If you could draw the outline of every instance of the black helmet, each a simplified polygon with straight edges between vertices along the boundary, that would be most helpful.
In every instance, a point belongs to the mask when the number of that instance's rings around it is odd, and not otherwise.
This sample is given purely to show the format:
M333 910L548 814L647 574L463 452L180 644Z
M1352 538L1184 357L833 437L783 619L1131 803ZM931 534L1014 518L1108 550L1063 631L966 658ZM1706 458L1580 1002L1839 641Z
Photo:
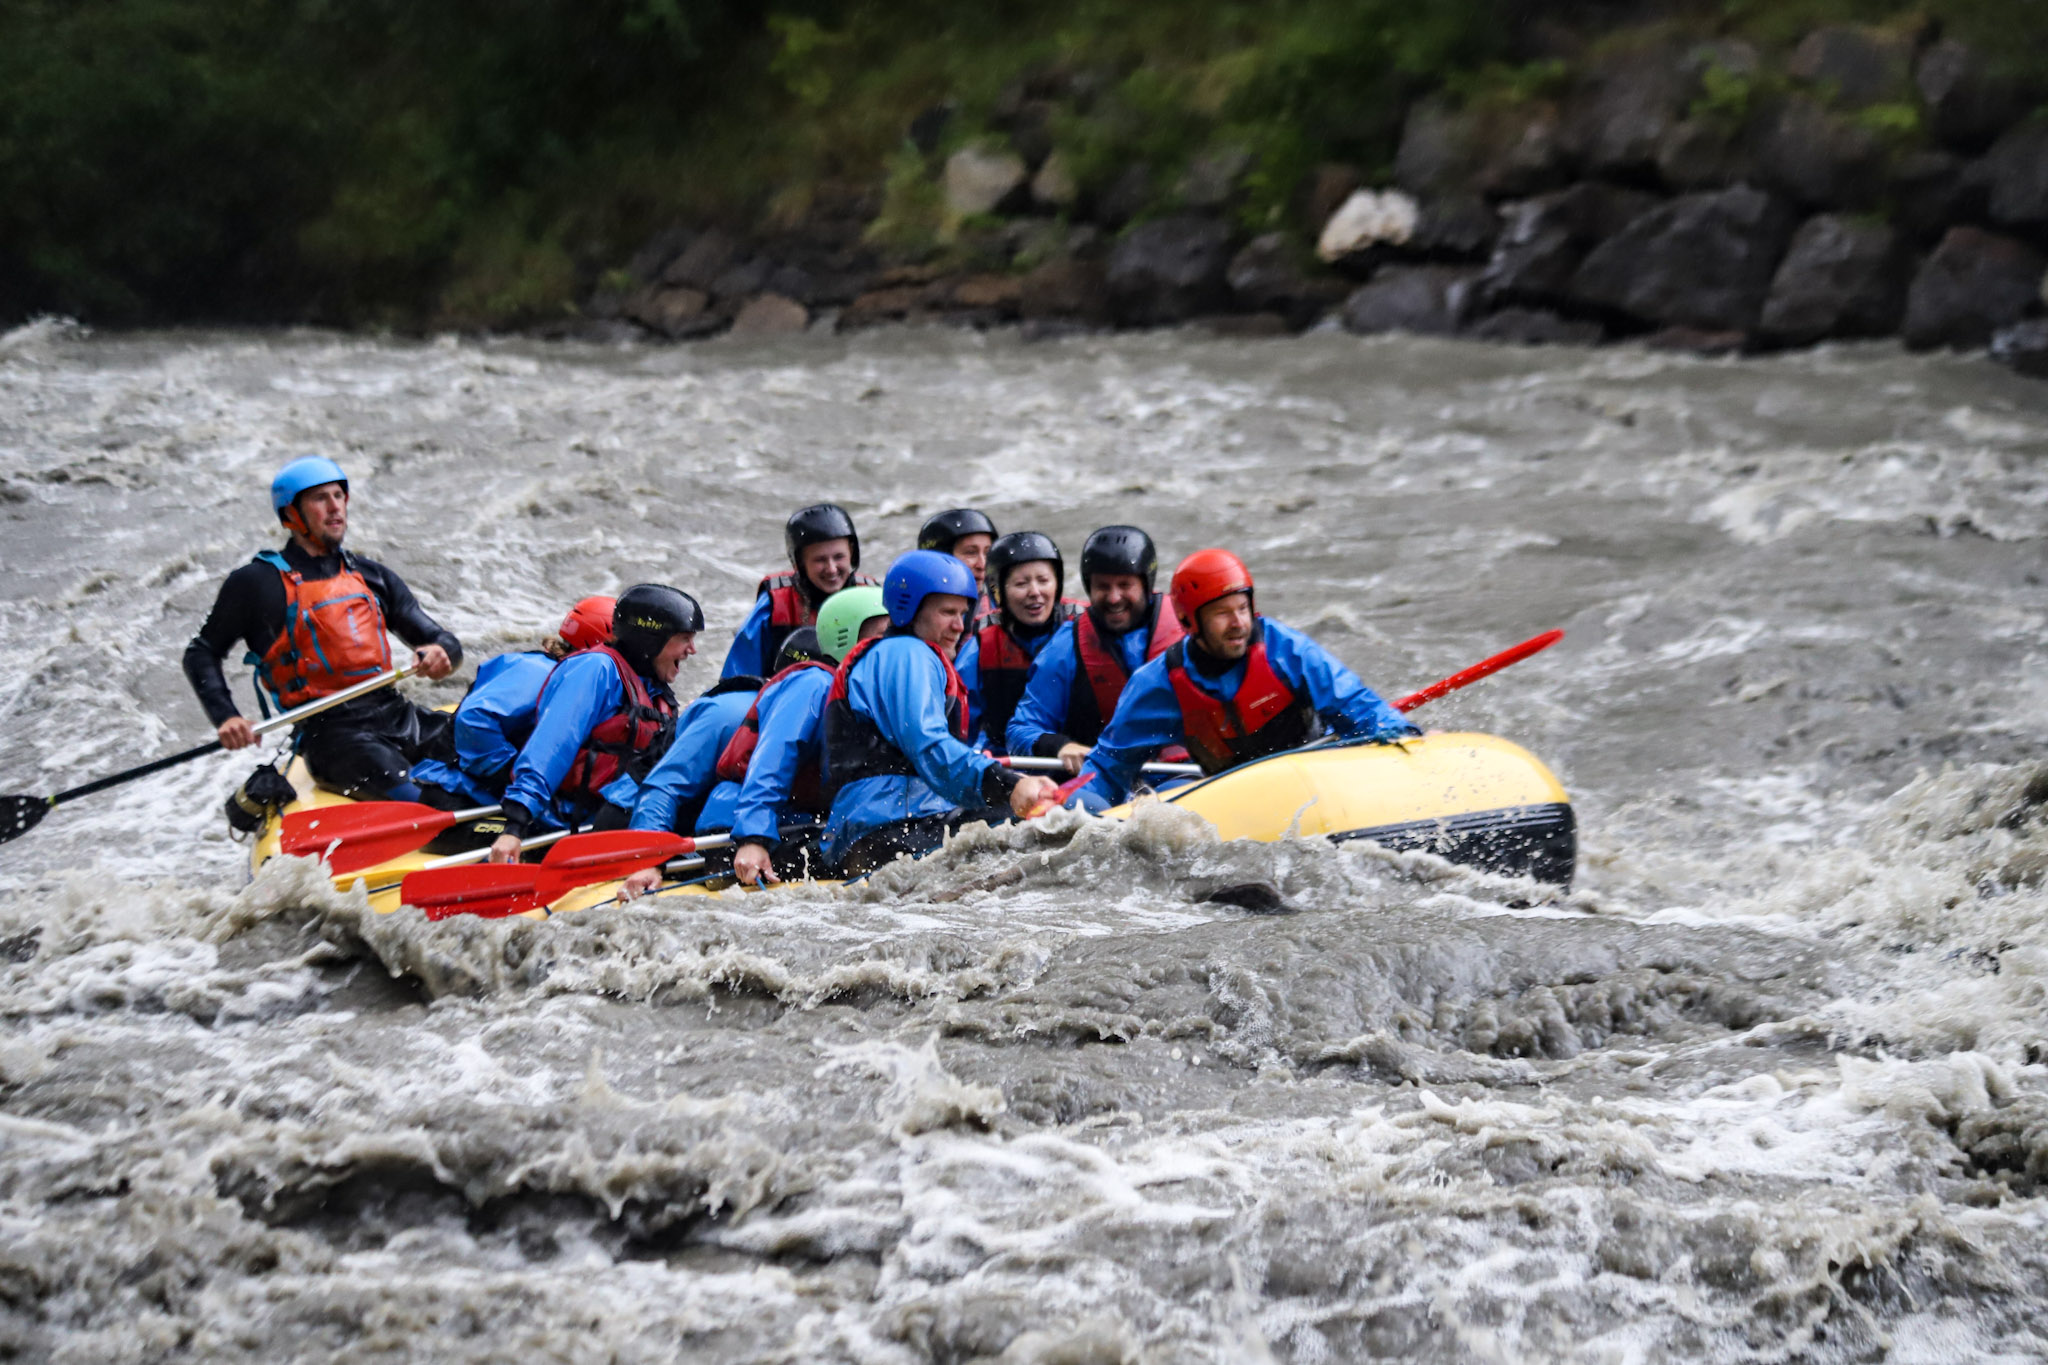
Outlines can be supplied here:
M1085 591L1095 574L1127 574L1137 576L1143 581L1148 595L1153 593L1157 560L1156 549L1149 535L1139 528L1126 525L1112 525L1098 529L1090 535L1084 544L1080 561L1081 582Z
M977 509L961 508L936 513L924 523L918 534L917 548L950 553L955 543L968 535L984 534L994 538L998 533L992 521Z
M613 618L612 644L642 676L652 676L653 662L672 636L681 633L695 633L704 630L704 619L698 602L690 595L672 587L656 584L639 584L617 597Z
M851 517L843 508L831 503L821 503L805 507L792 514L786 523L785 542L790 564L796 567L801 550L811 545L842 538L849 540L852 566L858 568L860 561L859 539Z
M826 656L815 628L806 626L791 631L784 639L773 662L771 676L796 664L810 661L831 662Z
M1002 595L1003 586L1010 571L1021 564L1036 562L1050 562L1055 576L1055 599L1064 592L1064 565L1060 550L1051 538L1038 531L1021 531L1005 535L995 541L989 552L986 570L986 589L992 601L1007 612Z

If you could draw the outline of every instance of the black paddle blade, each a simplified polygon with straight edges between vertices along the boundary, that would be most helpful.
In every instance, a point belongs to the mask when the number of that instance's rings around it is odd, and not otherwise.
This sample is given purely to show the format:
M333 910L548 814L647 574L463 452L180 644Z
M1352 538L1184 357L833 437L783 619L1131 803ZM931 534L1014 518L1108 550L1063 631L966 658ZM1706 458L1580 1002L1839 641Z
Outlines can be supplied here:
M47 798L28 795L0 795L0 844L14 839L34 828L52 808Z

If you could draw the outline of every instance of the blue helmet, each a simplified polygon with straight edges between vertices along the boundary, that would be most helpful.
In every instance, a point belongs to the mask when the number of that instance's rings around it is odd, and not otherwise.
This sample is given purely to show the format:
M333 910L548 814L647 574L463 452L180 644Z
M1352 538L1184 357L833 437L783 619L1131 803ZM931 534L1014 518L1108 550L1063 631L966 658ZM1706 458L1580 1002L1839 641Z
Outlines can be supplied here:
M900 628L909 626L928 595L953 594L974 601L979 595L972 574L963 562L948 554L930 550L914 550L901 555L886 572L883 588L884 600L892 625Z
M326 457L309 455L294 460L277 472L270 485L274 510L281 519L285 511L294 504L299 495L312 488L339 481L347 492L348 478L339 465Z

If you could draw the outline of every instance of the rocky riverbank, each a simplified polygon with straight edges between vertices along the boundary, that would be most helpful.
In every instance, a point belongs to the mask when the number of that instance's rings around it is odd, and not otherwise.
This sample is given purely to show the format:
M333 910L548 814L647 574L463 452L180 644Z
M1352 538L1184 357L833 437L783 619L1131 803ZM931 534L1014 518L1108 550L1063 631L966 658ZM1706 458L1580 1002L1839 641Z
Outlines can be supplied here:
M680 223L660 233L588 291L576 316L547 332L688 339L889 323L1020 324L1030 334L1194 324L1237 335L1283 334L1333 322L1357 333L1403 331L1529 343L1621 340L1709 352L1758 351L1840 338L1900 336L1910 348L1982 348L2024 372L2048 376L2048 129L2039 88L1934 26L1905 20L1882 27L1820 26L1783 50L1647 27L1412 103L1390 168L1323 163L1299 175L1281 227L1245 223L1253 186L1269 189L1274 167L1227 141L1186 163L1167 184L1142 161L1082 172L1051 132L1088 115L1098 85L1085 72L1045 69L1007 89L982 127L963 139L943 101L914 122L885 183L828 183L782 228Z

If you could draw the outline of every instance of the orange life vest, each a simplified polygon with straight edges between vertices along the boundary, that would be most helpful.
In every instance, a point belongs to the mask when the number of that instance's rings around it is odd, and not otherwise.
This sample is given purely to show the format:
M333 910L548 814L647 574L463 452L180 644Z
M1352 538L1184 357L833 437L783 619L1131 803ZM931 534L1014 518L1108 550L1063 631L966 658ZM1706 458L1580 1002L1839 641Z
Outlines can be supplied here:
M837 676L833 665L815 660L804 660L775 673L764 685L717 761L715 773L723 781L744 782L760 737L760 704L778 682L806 669L822 669ZM822 811L825 807L818 767L813 765L798 771L788 796L789 801L807 810Z
M670 699L654 695L643 678L614 647L600 644L585 652L601 653L612 659L626 692L625 702L616 712L593 728L557 790L557 795L592 801L600 799L603 789L624 773L643 778L659 759L672 736L677 711ZM545 688L540 705L545 707Z
M1187 675L1185 640L1175 647L1165 666L1181 711L1186 748L1210 775L1255 758L1299 747L1317 735L1321 727L1315 709L1279 678L1272 668L1263 642L1263 629L1256 627L1245 661L1245 675L1233 699L1226 700L1202 688Z
M1102 638L1091 609L1077 617L1075 640L1078 662L1062 732L1080 744L1093 745L1113 715L1129 676L1120 653ZM1182 639L1184 632L1162 596L1154 598L1146 660L1157 658Z
M308 581L277 551L262 551L254 558L279 570L287 598L283 628L278 638L256 662L259 683L285 710L328 695L388 671L393 661L382 606L346 551L340 554L341 570L331 578Z

